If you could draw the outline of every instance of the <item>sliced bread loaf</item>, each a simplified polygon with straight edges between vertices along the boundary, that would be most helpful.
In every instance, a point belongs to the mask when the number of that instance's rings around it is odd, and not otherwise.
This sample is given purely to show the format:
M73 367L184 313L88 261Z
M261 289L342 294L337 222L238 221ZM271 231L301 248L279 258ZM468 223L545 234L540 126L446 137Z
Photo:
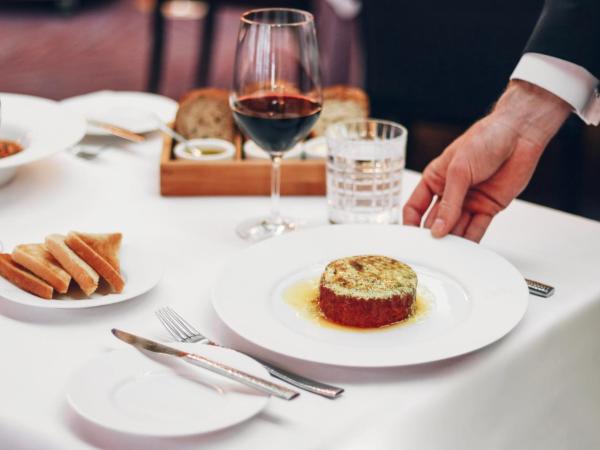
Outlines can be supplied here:
M233 142L236 130L232 113L229 106L229 94L227 90L214 88L203 88L194 90L185 95L180 101L174 125L175 130L188 139L203 138L218 138Z
M325 88L323 91L323 107L319 118L312 131L313 136L323 136L328 126L341 121L360 118L367 118L369 115L369 104L368 97L362 89L355 87L340 85Z

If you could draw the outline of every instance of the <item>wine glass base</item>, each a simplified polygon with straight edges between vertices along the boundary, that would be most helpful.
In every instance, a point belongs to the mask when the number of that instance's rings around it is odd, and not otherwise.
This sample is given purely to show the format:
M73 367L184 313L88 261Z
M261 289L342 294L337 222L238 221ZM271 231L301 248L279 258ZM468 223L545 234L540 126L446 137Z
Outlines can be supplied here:
M256 242L288 232L296 230L299 226L298 222L289 218L281 218L278 222L274 222L269 218L252 218L243 222L236 227L236 234L241 238L247 241Z

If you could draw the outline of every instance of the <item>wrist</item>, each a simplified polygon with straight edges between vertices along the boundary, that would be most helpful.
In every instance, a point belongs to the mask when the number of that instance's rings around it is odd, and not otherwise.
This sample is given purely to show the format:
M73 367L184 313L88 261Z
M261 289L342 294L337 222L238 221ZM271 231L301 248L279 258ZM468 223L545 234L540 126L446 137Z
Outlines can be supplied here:
M514 130L520 138L528 140L537 147L544 149L550 140L554 136L571 112L571 106L560 98L548 91L531 83L519 80L512 80L492 111L495 120Z

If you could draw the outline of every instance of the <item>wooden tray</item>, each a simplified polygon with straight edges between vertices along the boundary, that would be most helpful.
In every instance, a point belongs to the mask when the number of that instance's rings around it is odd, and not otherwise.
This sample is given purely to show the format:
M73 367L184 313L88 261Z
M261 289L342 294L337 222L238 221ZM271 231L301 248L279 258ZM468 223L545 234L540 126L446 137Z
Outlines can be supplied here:
M160 165L160 188L162 196L223 195L270 195L270 182L271 166L269 160L243 160L242 155L242 138L238 135L235 140L236 151L235 160L202 162L175 159L173 152L173 141L169 136L164 137ZM325 195L325 160L290 160L282 162L281 187L281 195Z

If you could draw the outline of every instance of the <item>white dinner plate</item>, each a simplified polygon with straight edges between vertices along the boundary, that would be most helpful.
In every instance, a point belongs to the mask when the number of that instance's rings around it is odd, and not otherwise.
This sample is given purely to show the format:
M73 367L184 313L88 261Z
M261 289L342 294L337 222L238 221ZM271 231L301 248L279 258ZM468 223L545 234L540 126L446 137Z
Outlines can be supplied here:
M326 364L357 367L382 367L401 366L435 361L471 352L498 340L516 326L525 313L528 302L528 290L522 275L505 259L477 244L452 236L441 239L433 239L428 230L411 227L371 225L335 225L291 233L256 244L230 260L217 280L213 292L213 305L219 317L240 336L266 349L295 358ZM403 324L369 331L354 331L347 328L323 326L299 313L284 300L284 294L290 287L303 280L317 280L327 263L337 258L366 254L385 255L412 265L418 276L418 296L425 304L425 312L416 319Z
M19 288L0 276L0 297L18 303L25 305L46 308L86 308L110 305L123 302L136 297L152 289L161 280L163 269L160 258L149 253L146 247L139 244L133 244L125 242L121 250L120 258L122 275L125 281L125 287L121 293L112 293L107 285L101 280L99 289L88 298L77 288L73 279L69 291L65 294L54 294L53 300L48 300L38 297Z
M0 184L7 181L14 173L17 167L46 157L72 146L81 140L85 132L85 123L81 117L72 113L55 101L37 97L16 94L0 93L1 110L0 129L0 139L17 141L24 148L21 152L4 158L0 158Z
M106 353L91 360L73 373L66 389L68 402L77 413L92 422L112 430L146 436L169 437L207 433L228 427L246 420L260 412L267 404L269 396L234 381L190 365L171 356L153 354L139 351L133 348L126 348ZM207 357L259 377L269 378L268 372L256 361L233 350L200 344L168 343L174 347Z
M165 96L142 92L116 91L104 90L66 99L61 102L69 110L87 119L93 119L125 128L136 133L144 133L154 131L158 128L153 114L166 124L174 120L177 109L177 102ZM109 131L88 124L86 134L100 136L110 135Z

